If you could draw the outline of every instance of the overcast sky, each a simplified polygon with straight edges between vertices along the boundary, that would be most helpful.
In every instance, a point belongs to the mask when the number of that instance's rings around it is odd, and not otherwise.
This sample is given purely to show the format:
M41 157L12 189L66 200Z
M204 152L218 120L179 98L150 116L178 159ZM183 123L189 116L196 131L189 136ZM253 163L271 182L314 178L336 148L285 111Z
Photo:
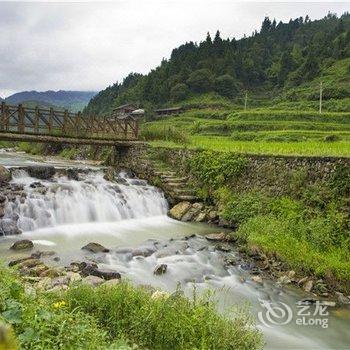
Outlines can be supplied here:
M288 2L290 3L211 0L122 0L113 2L24 2L0 2L0 96L4 97L14 92L26 90L100 90L124 77L130 72L146 73L158 65L163 57L168 58L172 49L187 41L202 41L208 30L213 36L218 28L223 37L239 38L259 28L265 15L278 20L287 21L291 18L308 15L313 19L322 18L329 11L339 14L350 10L350 2Z

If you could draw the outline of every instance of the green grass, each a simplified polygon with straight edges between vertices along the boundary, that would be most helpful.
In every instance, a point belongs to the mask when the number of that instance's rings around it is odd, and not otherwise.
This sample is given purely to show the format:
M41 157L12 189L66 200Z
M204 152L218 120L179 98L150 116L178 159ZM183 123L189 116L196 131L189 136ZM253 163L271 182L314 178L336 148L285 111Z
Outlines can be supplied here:
M242 224L238 231L238 236L243 237L247 241L249 246L258 246L269 255L274 255L283 261L287 262L290 267L306 275L315 275L320 278L327 278L332 282L334 280L338 282L346 292L350 292L350 268L349 251L344 247L336 247L331 244L327 244L327 249L321 249L314 244L308 236L312 233L318 236L319 239L326 238L324 234L325 228L328 229L326 220L319 218L320 225L316 225L314 221L297 222L291 218L285 217L277 217L266 215L264 216L257 216ZM312 223L315 229L319 232L308 232L313 229ZM336 229L333 227L329 227L329 231Z
M198 149L203 149L221 151L232 152L244 154L255 154L278 155L312 156L323 156L346 157L350 157L350 142L346 141L336 141L332 142L318 141L292 142L274 142L264 141L260 142L248 141L236 141L226 137L196 136L192 136L190 144L186 145L187 148ZM161 147L180 148L185 146L183 145L165 141L155 141L149 143L154 147Z
M262 336L254 327L250 316L244 311L236 309L232 313L221 315L217 313L215 303L209 295L202 298L196 298L192 301L177 294L167 297L153 298L149 290L134 287L127 282L111 287L101 286L95 289L81 285L72 286L68 292L54 293L41 292L31 293L26 292L22 280L12 271L0 266L0 320L12 326L21 348L28 349L133 349L247 349L262 349ZM3 344L0 338L0 349Z

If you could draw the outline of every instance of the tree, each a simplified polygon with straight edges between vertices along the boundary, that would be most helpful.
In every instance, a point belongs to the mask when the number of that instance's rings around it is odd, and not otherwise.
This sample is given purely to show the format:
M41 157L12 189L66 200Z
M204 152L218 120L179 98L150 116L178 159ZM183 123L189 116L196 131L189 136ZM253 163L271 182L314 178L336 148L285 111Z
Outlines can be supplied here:
M232 76L226 74L216 78L214 83L215 91L219 93L220 95L231 98L235 96L236 95L238 91L238 87L235 80Z
M176 84L171 90L170 95L172 100L175 101L179 101L183 100L188 96L189 90L187 85L182 83L178 83L180 84Z
M200 69L191 73L187 81L187 83L193 91L198 92L207 92L211 90L213 86L214 77L211 71L207 69Z

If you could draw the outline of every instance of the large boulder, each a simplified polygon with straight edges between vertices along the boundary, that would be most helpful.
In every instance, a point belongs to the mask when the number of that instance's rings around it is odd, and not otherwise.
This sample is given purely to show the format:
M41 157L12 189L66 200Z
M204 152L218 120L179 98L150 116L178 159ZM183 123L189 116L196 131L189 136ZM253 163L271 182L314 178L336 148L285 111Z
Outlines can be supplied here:
M15 250L25 250L32 249L34 246L33 242L25 239L26 240L21 240L17 241L11 245L10 249Z
M191 203L187 201L184 201L179 203L172 208L169 213L169 216L177 220L181 220L182 218L187 212L191 207Z
M93 242L91 242L89 243L81 248L81 249L91 251L89 252L96 253L108 253L110 250L101 245L101 244Z
M52 166L40 165L36 165L38 166L30 166L26 168L27 171L30 176L38 179L47 180L52 178L55 174L55 168Z
M82 275L85 276L94 276L99 277L105 280L118 279L122 278L121 277L121 275L117 272L113 270L106 269L102 269L97 267L93 265L87 265L81 272Z
M2 166L0 166L0 184L3 183L8 183L11 179L11 174L9 170Z

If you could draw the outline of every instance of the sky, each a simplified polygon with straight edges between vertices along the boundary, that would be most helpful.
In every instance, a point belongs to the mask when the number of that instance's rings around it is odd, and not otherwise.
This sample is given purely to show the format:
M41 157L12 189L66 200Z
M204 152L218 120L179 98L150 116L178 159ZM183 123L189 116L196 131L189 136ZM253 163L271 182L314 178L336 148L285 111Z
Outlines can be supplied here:
M147 73L158 65L162 58L169 58L172 49L188 41L202 41L209 30L213 37L218 29L222 37L239 38L245 34L250 35L255 29L259 29L265 16L284 21L309 14L311 19L323 18L329 11L339 15L350 10L350 2L263 2L224 0L121 0L112 2L95 1L81 2L0 2L0 97L5 97L15 92L27 90L89 90L98 91L122 79L131 72Z

